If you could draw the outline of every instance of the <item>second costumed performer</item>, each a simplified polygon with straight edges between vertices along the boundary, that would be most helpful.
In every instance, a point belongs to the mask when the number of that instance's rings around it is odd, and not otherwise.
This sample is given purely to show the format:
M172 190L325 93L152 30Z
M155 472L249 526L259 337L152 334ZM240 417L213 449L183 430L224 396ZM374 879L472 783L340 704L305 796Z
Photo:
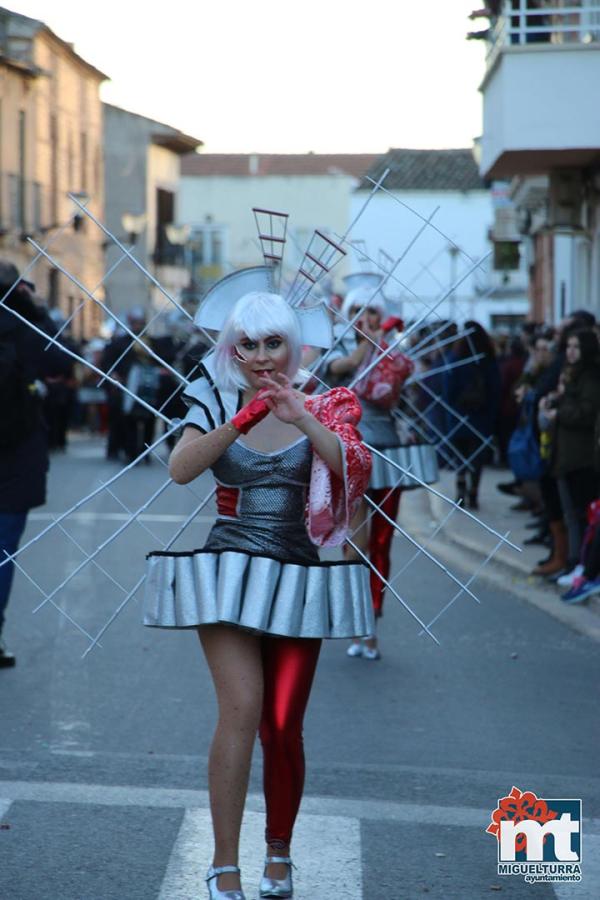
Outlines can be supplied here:
M235 292L249 278L238 272L204 301L196 322L213 328L222 319L220 338L201 378L191 383L184 393L190 407L181 437L170 457L170 472L176 483L187 484L210 467L217 483L217 519L203 548L185 553L150 553L145 605L145 625L197 629L213 679L220 713L209 757L209 790L216 851L206 879L211 900L243 900L238 863L239 836L257 730L263 747L267 855L260 897L292 897L290 842L303 791L304 771L302 725L323 638L345 638L374 632L367 567L354 561L320 562L317 548L342 545L369 480L372 461L356 427L362 412L354 394L344 386L310 398L295 387L303 345L328 346L332 332L324 309L296 311L279 295L263 291Z
M358 283L347 292L342 309L342 324L362 313L351 332L344 324L338 326L343 336L332 353L328 354L328 374L334 379L353 383L361 405L361 434L368 445L383 452L390 463L374 454L368 495L378 508L375 512L364 500L359 504L350 532L356 549L347 544L345 550L347 559L357 559L360 552L367 555L373 567L370 571L370 584L375 621L382 617L385 586L383 579L388 579L391 565L391 547L402 491L437 481L438 473L434 446L419 439L405 427L402 437L395 411L401 402L401 392L405 381L414 369L410 359L397 350L385 356L373 367L373 363L387 347L390 333L403 330L402 320L394 316L387 316L385 301L377 289L382 277L372 272L345 277L349 284ZM377 661L381 657L375 632L362 640L357 634L347 650L348 656Z

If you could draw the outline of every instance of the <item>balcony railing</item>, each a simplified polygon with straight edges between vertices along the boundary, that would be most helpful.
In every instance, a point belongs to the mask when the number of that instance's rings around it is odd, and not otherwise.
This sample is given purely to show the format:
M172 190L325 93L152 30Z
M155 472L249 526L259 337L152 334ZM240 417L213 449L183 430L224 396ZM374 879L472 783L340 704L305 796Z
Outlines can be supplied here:
M503 47L539 44L562 45L584 45L600 43L600 0L505 0L501 7L501 12L491 24L488 42L487 65L491 66Z

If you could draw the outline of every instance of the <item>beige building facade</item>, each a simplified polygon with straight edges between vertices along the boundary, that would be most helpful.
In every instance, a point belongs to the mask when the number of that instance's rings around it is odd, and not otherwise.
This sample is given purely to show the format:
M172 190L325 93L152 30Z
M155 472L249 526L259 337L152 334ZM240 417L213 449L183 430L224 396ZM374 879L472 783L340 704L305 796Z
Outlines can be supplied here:
M105 198L105 223L110 232L122 245L132 249L140 268L129 259L122 260L122 251L113 240L107 242L105 260L106 275L105 280L106 303L112 314L122 321L134 307L141 307L149 318L159 310L171 308L170 301L151 279L155 279L167 295L178 301L189 282L189 272L186 267L184 247L186 232L179 229L178 213L181 158L201 145L201 141L168 125L109 104L104 104ZM133 224L139 229L135 233L129 230ZM181 243L172 243L175 236Z
M234 269L258 265L263 261L252 208L256 207L289 214L284 264L287 270L293 273L301 261L316 227L333 238L344 233L350 223L351 197L361 177L378 157L374 154L189 154L182 160L182 179L178 220L189 225L188 259L193 281L200 295L216 280ZM347 257L332 272L331 283L335 290L341 290L348 265Z
M83 286L102 300L104 295L101 283L104 272L103 234L90 220L77 214L77 208L68 196L69 191L85 198L90 211L101 220L104 215L103 125L99 86L107 77L79 56L70 46L43 23L0 7L0 258L14 262L21 271L30 266L29 275L42 299L67 317L85 300L72 325L75 337L89 337L96 333L103 317L102 310L87 297ZM52 260L40 256L32 241L46 249ZM69 271L77 283L60 270Z

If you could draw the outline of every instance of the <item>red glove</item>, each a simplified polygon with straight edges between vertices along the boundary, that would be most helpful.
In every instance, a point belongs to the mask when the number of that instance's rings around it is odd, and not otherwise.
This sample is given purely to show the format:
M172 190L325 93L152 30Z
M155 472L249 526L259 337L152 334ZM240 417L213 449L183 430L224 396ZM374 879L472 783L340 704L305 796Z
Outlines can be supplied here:
M404 323L402 318L395 316L390 316L382 323L381 328L384 334L394 329L400 331L404 331Z
M263 391L259 391L251 401L247 404L231 419L231 423L241 434L245 434L254 426L267 416L270 410L262 396Z

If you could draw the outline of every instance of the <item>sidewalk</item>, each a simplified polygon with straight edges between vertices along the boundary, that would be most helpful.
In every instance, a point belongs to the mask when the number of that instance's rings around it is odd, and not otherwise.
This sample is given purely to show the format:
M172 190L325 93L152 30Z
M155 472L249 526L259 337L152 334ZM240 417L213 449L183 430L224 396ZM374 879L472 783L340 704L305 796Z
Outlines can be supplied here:
M509 470L486 468L483 475L479 499L480 509L472 514L503 537L508 532L508 539L519 548L521 552L504 543L477 577L486 578L516 594L577 631L600 642L600 597L591 597L586 604L570 606L560 601L560 595L564 590L542 578L532 576L531 571L549 552L543 545L523 546L523 541L532 535L532 531L524 527L531 517L528 513L512 511L510 507L517 503L519 498L500 493L496 488L497 483L511 481L511 474ZM472 571L477 569L498 543L499 538L485 529L480 523L459 512L454 512L433 538L432 534L452 509L449 504L429 491L408 491L403 500L403 516L410 528L419 532L419 537L429 543L433 552ZM454 473L443 471L437 484L433 486L438 492L453 500L455 496Z

